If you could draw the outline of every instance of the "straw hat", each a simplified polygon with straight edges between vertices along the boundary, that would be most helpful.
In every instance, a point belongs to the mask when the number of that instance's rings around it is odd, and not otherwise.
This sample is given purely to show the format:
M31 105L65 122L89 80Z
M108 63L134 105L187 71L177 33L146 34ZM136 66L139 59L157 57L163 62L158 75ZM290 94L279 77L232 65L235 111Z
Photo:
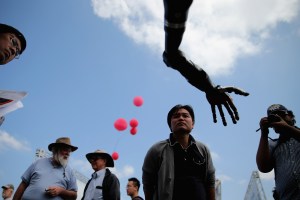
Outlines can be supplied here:
M106 160L106 167L114 167L114 162L110 154L109 154L102 150L95 150L97 151L86 154L86 158L89 160L94 156L100 156L105 158Z
M52 148L55 146L65 146L70 147L72 152L77 150L78 148L79 147L72 146L71 143L70 138L66 137L60 137L62 138L58 138L55 143L53 143L49 144L48 149L50 151L52 151Z

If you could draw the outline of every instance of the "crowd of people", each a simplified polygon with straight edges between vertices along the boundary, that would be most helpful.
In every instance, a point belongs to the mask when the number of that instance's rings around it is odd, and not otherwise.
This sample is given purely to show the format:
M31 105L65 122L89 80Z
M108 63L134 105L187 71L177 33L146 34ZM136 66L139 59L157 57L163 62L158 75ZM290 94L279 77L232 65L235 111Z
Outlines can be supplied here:
M171 132L167 139L157 142L150 148L145 156L142 168L142 181L145 200L183 200L187 199L196 200L215 200L215 168L212 161L210 151L206 145L199 141L195 140L191 134L195 123L195 115L192 106L179 104L172 107L167 115L167 123ZM274 169L276 186L274 192L274 199L286 200L295 199L300 199L299 183L300 143L300 129L295 125L296 121L293 112L281 104L273 104L267 110L267 115L260 120L261 135L256 158L258 168L261 172L266 173ZM12 198L14 187L11 183L3 186L2 199L25 200L58 199L76 199L78 189L74 173L68 164L70 154L79 148L71 144L70 137L60 137L55 142L48 145L48 150L52 152L52 157L39 159L29 166L21 177L21 182ZM85 154L94 172L84 188L83 200L101 199L106 200L120 200L120 183L118 177L108 169L115 166L114 161L111 155L102 150L98 150ZM137 178L133 177L128 180L126 189L127 195L134 200L144 199L138 194L141 184ZM279 135L278 139L267 138L271 127Z
M210 151L206 145L192 136L192 132L195 122L195 116L193 108L189 105L178 104L171 108L167 116L167 122L170 129L169 137L154 144L150 148L145 156L142 168L142 181L145 200L215 200L215 170ZM256 157L257 167L261 172L265 173L275 170L275 180L274 199L287 200L300 199L300 130L296 125L295 117L292 111L280 104L273 104L267 110L267 115L259 121L261 134ZM192 85L205 93L213 114L213 121L217 123L216 108L218 108L223 124L227 125L222 106L226 108L234 124L239 120L239 114L229 94L233 92L238 95L249 96L247 92L235 87L227 87L215 86L206 72L201 68L186 58L183 52L179 49L185 30L185 26L188 16L188 12L193 0L184 1L174 0L164 0L164 13L165 49L163 53L163 61L169 67L178 71ZM60 137L53 143L49 144L48 148L52 153L52 157L39 159L30 165L21 177L21 181L14 194L14 187L11 183L3 186L2 196L4 200L11 200L76 199L78 189L74 173L68 164L69 156L79 148L72 145L69 137ZM94 171L84 189L82 200L100 199L105 200L119 200L121 195L119 178L108 169L115 166L112 156L100 149L85 155ZM23 34L14 27L4 24L0 24L0 65L5 65L22 54L26 47L26 40ZM128 179L126 190L128 196L133 200L142 200L139 190L141 186L139 179L133 177ZM278 139L272 139L268 137L270 127L279 135ZM0 116L0 126L4 120L4 116Z

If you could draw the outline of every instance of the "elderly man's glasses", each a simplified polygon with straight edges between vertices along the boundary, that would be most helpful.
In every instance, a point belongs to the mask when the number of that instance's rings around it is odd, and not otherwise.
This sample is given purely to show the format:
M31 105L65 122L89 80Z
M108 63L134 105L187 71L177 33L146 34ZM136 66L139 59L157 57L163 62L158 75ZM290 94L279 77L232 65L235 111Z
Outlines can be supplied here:
M18 59L20 57L21 51L20 51L18 42L17 38L13 37L10 37L10 40L11 44L15 49L14 56L15 54L15 59Z
M90 162L95 161L99 160L97 159L102 159L102 157L98 156L93 156L89 157L88 161Z

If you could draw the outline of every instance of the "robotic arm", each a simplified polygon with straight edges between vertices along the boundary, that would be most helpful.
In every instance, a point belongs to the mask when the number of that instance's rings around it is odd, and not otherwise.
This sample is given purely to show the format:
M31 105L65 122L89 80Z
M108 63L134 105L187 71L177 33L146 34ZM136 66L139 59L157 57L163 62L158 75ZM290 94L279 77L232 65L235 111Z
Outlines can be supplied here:
M193 0L164 0L164 8L165 12L164 16L165 20L164 26L165 34L165 50L163 54L163 60L167 66L172 68L180 72L182 76L186 78L189 83L198 89L206 93L206 97L211 106L213 117L214 122L217 123L216 111L215 107L217 106L222 119L223 125L226 126L227 124L222 107L222 105L225 107L231 117L233 123L235 124L239 118L238 112L231 98L228 93L234 92L236 94L244 96L248 96L250 94L238 88L234 87L226 87L214 86L207 73L201 68L197 66L191 61L186 59L185 55L179 49L185 30L185 25L188 16L188 12Z

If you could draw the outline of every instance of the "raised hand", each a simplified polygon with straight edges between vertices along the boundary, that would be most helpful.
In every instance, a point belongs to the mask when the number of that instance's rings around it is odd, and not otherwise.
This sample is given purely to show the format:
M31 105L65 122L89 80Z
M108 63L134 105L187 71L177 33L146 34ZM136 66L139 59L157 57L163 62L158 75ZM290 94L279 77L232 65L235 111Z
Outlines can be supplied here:
M227 123L224 114L222 106L224 106L229 114L231 118L233 123L236 124L239 119L239 115L237 109L234 104L232 99L229 95L228 93L232 93L233 92L236 94L244 96L248 96L250 94L238 88L230 86L231 87L225 87L217 86L212 90L206 93L206 97L208 101L211 105L212 115L213 113L213 120L215 124L217 122L216 109L216 105L218 109L224 126L227 126Z

